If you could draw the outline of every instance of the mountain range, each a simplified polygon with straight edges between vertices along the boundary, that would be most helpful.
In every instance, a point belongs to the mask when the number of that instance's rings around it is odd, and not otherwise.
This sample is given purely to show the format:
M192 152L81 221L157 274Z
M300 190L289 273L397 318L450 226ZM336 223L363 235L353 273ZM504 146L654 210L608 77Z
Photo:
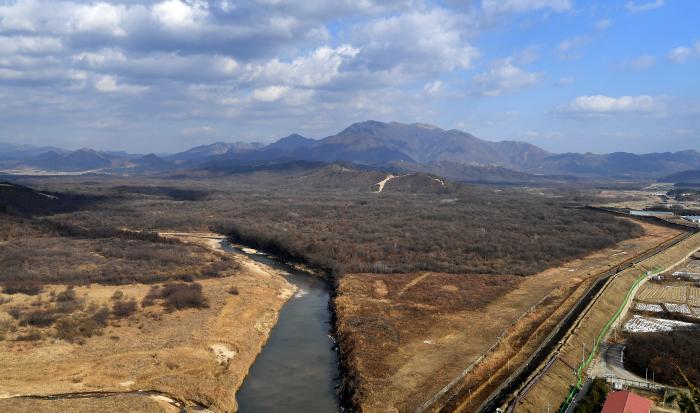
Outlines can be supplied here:
M23 145L0 144L0 171L12 173L25 173L29 171L118 173L127 174L166 172L177 170L194 170L238 173L244 171L249 167L258 170L268 165L278 168L282 165L301 161L313 163L343 163L400 172L426 172L457 180L524 182L553 178L562 179L590 178L653 179L700 168L700 154L695 149L672 153L637 154L620 152L608 154L576 153L553 154L527 142L511 141L494 142L480 139L468 133L456 129L446 130L431 125L366 121L351 125L337 134L317 140L294 134L282 138L268 145L244 142L226 143L221 142L197 147L172 155L134 155L121 152L101 152L85 148L73 152L51 147L40 148Z

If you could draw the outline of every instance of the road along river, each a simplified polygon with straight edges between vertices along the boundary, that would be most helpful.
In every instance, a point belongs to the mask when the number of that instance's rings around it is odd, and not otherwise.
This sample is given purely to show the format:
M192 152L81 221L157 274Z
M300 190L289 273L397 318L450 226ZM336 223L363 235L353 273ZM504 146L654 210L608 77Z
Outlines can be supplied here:
M329 334L331 318L328 305L330 298L331 289L327 282L319 277L298 269L267 255L242 249L223 241L222 248L226 251L245 255L257 262L282 273L289 282L297 286L299 290L282 308L276 325L272 330L268 340L249 372L236 396L241 413L271 412L317 412L330 413L340 411L335 389L338 377L338 372L334 341Z

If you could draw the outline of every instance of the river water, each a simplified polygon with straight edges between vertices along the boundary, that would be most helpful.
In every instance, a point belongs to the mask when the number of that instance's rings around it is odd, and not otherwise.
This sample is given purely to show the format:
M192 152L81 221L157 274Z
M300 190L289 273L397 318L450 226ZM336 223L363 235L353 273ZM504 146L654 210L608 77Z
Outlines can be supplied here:
M331 413L340 411L335 390L338 376L334 343L330 336L330 315L328 307L330 296L330 286L317 276L294 268L269 256L254 253L249 255L225 242L221 245L228 251L245 255L260 263L282 271L286 279L300 289L282 308L278 321L261 353L256 359L236 396L240 413L279 412Z

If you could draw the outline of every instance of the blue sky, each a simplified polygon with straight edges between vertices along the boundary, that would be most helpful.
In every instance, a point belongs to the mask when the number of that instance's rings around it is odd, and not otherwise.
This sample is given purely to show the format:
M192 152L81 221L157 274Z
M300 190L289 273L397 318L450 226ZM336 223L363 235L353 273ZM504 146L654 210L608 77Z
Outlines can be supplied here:
M464 130L487 140L526 140L553 152L670 151L700 148L700 2L689 0L625 0L621 1L539 0L424 1L416 0L236 0L87 1L0 0L0 141L75 148L84 147L141 152L171 152L215 141L270 141L294 132L318 139L337 132L351 123L368 119L427 123Z

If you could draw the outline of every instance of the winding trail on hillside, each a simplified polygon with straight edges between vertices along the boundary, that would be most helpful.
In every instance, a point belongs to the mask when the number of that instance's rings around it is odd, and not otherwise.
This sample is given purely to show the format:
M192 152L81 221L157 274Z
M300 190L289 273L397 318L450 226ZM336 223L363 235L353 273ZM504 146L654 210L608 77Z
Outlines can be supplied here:
M388 182L389 181L395 178L400 177L392 174L389 174L386 178L376 184L374 184L378 186L378 189L374 192L377 193L381 193Z

